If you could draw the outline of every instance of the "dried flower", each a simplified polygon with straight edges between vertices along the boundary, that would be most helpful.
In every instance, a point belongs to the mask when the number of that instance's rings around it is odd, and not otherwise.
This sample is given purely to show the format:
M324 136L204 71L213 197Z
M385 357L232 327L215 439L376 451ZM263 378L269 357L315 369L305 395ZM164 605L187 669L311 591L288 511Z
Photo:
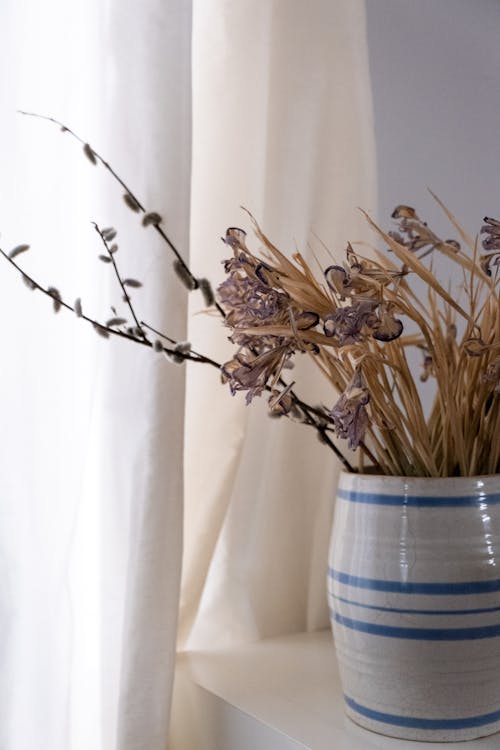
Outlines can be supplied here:
M480 264L483 271L489 276L493 275L493 268L497 273L500 266L500 221L485 216L484 220L485 224L481 227L481 233L486 235L482 241L482 247L486 252L480 257Z
M370 399L370 395L362 374L361 368L357 368L351 381L334 406L330 414L337 436L343 439L347 439L349 448L355 450L363 440L369 421L366 406Z

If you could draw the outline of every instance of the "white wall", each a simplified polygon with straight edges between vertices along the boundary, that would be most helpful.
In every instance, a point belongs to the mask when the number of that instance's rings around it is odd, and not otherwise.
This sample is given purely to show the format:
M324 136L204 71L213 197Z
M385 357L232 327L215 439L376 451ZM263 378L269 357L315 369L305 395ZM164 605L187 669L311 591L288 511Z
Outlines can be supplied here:
M368 35L374 102L379 182L379 221L384 228L389 226L389 214L397 203L411 204L437 230L446 234L449 225L426 192L427 186L434 190L472 234L477 232L486 213L500 218L500 0L367 0Z

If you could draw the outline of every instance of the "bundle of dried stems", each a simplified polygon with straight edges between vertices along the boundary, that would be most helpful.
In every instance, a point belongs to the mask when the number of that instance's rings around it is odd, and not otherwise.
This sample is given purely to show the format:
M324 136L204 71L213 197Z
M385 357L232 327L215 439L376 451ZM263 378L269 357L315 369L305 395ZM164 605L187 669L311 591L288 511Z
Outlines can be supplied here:
M288 417L314 428L321 440L331 448L347 470L405 476L470 476L500 472L500 222L486 217L481 242L468 236L445 206L436 198L461 240L441 240L410 206L399 205L392 214L398 229L385 234L366 214L366 218L384 245L383 252L373 248L365 255L349 245L342 263L330 265L318 279L299 252L289 259L271 243L251 216L262 249L256 254L247 247L245 231L230 227L224 239L233 254L225 263L227 278L219 287L216 300L209 282L194 275L162 227L161 215L147 210L115 171L93 148L63 124L45 117L81 143L87 159L104 167L121 186L125 203L131 210L142 215L142 223L158 232L174 255L173 268L188 290L201 289L207 307L215 309L230 330L230 340L238 347L232 360L223 365L162 333L138 318L130 294L141 282L121 277L116 258L115 230L95 227L105 251L99 258L113 269L128 312L103 322L83 314L80 298L69 305L56 288L38 283L19 266L15 258L30 248L20 244L9 253L0 252L20 272L29 289L39 290L52 300L55 312L64 307L87 321L103 336L117 335L158 351L175 363L190 361L217 366L232 392L245 391L247 403L265 391L269 394L270 414ZM332 405L311 405L297 396L294 382L287 383L282 375L299 353L310 357L333 387ZM431 378L435 384L432 404L425 404L419 382ZM446 279L442 283L434 269L435 253L445 257ZM458 295L446 290L453 271L460 273ZM347 440L348 451L357 451L357 468L339 445L339 438ZM421 362L415 366L411 350L419 350Z

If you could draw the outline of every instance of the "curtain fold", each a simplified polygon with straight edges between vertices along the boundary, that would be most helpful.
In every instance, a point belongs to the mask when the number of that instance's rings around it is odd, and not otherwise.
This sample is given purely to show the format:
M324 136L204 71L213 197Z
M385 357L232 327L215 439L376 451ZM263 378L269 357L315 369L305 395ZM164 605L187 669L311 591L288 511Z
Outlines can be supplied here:
M90 327L63 310L55 320L49 301L30 291L4 265L0 274L0 307L4 325L4 355L0 376L4 438L0 457L0 536L1 698L0 747L10 750L143 750L166 748L177 630L179 648L207 648L325 625L324 568L336 466L333 457L304 426L268 419L263 398L248 408L220 385L218 372L204 366L176 367L152 352L124 341L100 339ZM298 0L71 0L5 0L2 10L0 231L3 250L28 241L33 248L18 260L41 284L57 286L68 303L81 296L84 311L102 322L113 316L109 305L128 316L111 269L96 258L103 251L90 221L118 228L118 262L123 275L144 282L132 297L139 318L223 362L233 351L221 322L205 312L199 291L188 296L172 272L172 255L158 236L124 205L121 189L101 166L91 166L77 143L50 124L13 114L18 107L60 118L105 157L148 208L162 214L167 232L197 275L220 283L226 248L217 240L230 223L250 228L244 205L276 244L289 253L298 248L327 266L328 250L341 251L347 239L361 239L367 232L354 207L374 208L374 155L363 2L317 0L307 7ZM305 399L330 403L333 397L317 372L303 361L293 374Z
M249 247L257 247L241 204L251 211L273 243L290 254L298 248L312 264L331 265L330 253L342 253L347 240L367 239L369 234L357 207L375 208L375 163L364 10L364 3L316 1L312 6L281 0L270 2L195 0L193 7L193 157L191 203L191 265L222 282L221 260L231 254L216 240L229 225L239 225L250 232ZM242 394L232 399L215 377L191 368L187 374L185 445L185 544L179 646L189 649L208 648L294 631L328 626L323 584L333 493L338 466L332 454L317 442L314 432L287 420L269 420L263 397L246 408ZM226 332L206 316L196 314L199 304L190 298L189 338L224 362L232 356ZM310 363L300 360L290 376L297 381L297 391L307 402L333 404L334 395Z

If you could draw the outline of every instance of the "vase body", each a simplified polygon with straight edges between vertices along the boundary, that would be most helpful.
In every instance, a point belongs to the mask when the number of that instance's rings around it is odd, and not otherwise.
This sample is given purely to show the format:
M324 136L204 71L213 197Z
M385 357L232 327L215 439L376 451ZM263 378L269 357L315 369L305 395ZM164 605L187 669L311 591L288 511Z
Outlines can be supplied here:
M347 714L359 725L388 736L429 741L453 741L471 739L500 731L500 477L427 479L342 474L338 488L328 568L328 594L332 625Z

